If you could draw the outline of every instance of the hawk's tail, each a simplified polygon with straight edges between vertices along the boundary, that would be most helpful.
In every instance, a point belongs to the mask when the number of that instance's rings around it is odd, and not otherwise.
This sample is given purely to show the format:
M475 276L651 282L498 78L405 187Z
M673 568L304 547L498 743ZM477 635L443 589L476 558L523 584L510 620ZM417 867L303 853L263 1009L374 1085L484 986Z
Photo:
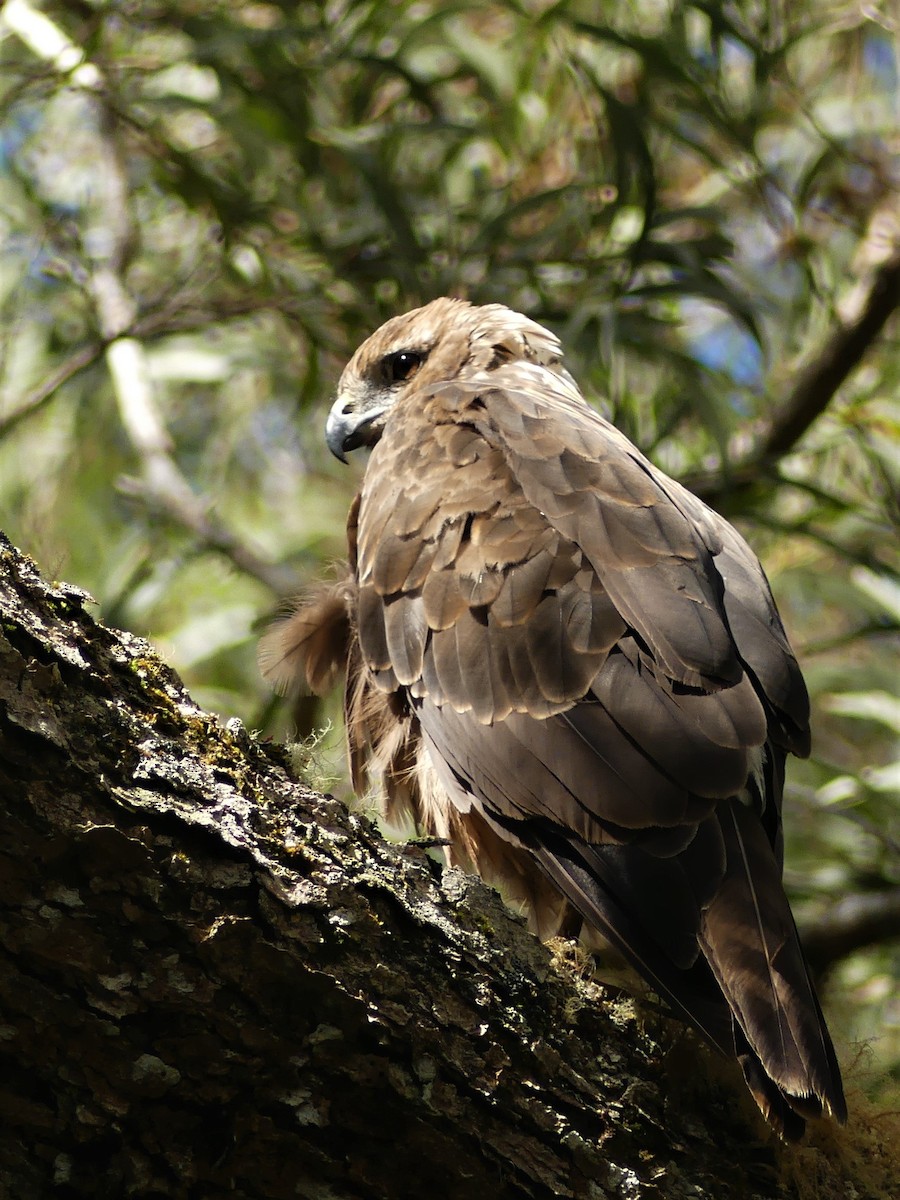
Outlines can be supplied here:
M679 1016L697 1029L712 1046L740 1061L749 1090L769 1123L786 1140L802 1137L806 1118L829 1113L842 1123L847 1117L838 1064L804 959L781 880L780 869L758 818L737 799L723 803L693 845L671 857L657 858L636 845L589 845L544 834L531 848L539 864L577 911L612 944ZM697 904L693 913L679 902L685 877L692 877ZM716 842L724 843L724 864L717 854L708 865L708 878L699 867Z
M785 1137L794 1138L803 1132L803 1118L828 1113L842 1123L847 1113L836 1056L809 974L781 880L780 870L757 817L736 799L720 806L718 816L726 851L726 874L702 917L699 944L737 1022L736 1051L749 1087L764 1114Z

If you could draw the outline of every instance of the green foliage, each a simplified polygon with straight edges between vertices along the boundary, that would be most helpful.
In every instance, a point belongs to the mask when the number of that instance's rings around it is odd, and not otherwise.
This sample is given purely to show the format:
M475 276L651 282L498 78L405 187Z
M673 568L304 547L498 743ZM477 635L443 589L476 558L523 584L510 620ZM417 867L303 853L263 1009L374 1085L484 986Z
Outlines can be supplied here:
M278 598L343 550L343 523L355 478L326 459L321 428L331 389L348 354L384 318L444 292L508 303L556 329L580 384L655 461L681 478L712 480L710 495L743 527L763 559L810 681L815 713L813 759L793 769L788 791L790 880L810 918L844 894L898 885L896 635L900 622L896 546L900 359L890 327L797 443L757 470L749 487L729 484L839 326L861 310L875 271L898 240L896 142L897 59L886 9L836 1L685 4L526 0L489 4L414 1L103 3L41 7L73 48L62 66L28 4L7 5L0 28L0 524L48 570L91 589L106 619L149 635L205 704L257 726L273 712L255 669L256 630ZM873 1055L900 1062L896 943L860 953L840 965L836 985L852 1036L877 1036ZM121 332L134 338L121 362L106 347Z

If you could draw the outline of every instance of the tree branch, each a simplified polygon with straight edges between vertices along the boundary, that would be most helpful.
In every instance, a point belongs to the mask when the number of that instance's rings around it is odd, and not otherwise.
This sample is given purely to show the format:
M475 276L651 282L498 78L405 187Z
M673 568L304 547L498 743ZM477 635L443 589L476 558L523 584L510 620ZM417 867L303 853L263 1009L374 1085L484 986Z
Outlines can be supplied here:
M665 1056L626 1003L553 966L547 952L482 884L457 872L442 872L422 848L386 844L368 822L293 780L282 751L257 743L237 721L223 726L199 709L144 641L96 624L79 589L44 585L34 567L0 537L0 1112L0 1176L19 1200L37 1200L62 1185L68 1196L129 1195L284 1198L327 1194L335 1200L593 1197L665 1200L798 1197L795 1186L775 1179L774 1163L793 1154L745 1123L741 1084L697 1078L706 1055L682 1032ZM844 1196L854 1172L829 1138L802 1148L825 1198ZM688 1061L681 1074L666 1064L680 1055Z
M801 373L785 403L778 409L750 455L729 467L726 474L720 471L698 475L683 481L688 488L708 503L714 504L752 486L793 448L814 422L825 410L839 389L877 339L900 303L900 250L896 250L876 271L869 292L856 319L838 326Z
M783 408L777 412L758 452L759 461L766 463L776 461L791 450L828 405L847 378L861 362L866 352L877 339L900 302L900 250L876 271L869 294L858 317L834 331L828 342L802 372Z
M874 945L900 939L900 886L879 891L846 896L816 920L814 924L803 930L802 937L804 949L814 974L821 977L838 961L859 950Z

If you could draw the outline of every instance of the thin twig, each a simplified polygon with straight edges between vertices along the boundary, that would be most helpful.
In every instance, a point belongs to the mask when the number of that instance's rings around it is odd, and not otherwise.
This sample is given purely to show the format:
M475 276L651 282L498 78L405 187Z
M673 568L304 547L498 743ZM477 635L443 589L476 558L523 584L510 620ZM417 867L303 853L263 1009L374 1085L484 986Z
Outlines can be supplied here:
M146 478L122 477L116 485L123 494L136 499L153 515L167 520L194 534L201 548L213 550L227 558L238 570L258 580L279 597L296 590L297 577L296 570L288 566L275 563L261 556L213 517L189 486L186 491L173 480L162 480L162 486L149 483Z
M102 342L91 342L80 347L65 360L38 385L24 396L21 402L12 412L0 417L0 440L8 435L24 421L38 414L53 398L59 388L80 372L98 361L103 354L104 348Z
M115 119L103 95L104 77L61 28L25 0L13 0L4 11L5 24L40 58L91 95L96 118L99 196L90 251L87 289L93 301L102 340L82 347L43 382L0 426L0 436L45 405L62 383L104 355L124 428L141 465L141 480L123 484L123 489L140 496L152 508L194 533L202 544L223 554L239 568L280 594L289 586L284 569L264 559L210 515L208 503L195 493L172 456L173 444L158 406L144 346L134 334L138 306L126 287L124 276L136 239L130 207L127 170L116 135Z

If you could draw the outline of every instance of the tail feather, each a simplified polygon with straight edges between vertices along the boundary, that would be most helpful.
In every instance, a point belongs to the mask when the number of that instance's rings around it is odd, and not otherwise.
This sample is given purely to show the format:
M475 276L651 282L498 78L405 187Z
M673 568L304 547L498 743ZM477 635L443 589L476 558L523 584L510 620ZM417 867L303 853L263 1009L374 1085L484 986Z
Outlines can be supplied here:
M720 807L720 820L726 848L726 876L703 915L699 936L700 946L745 1037L748 1050L797 1116L820 1115L824 1109L841 1121L846 1120L846 1107L834 1050L809 977L793 918L782 885L778 865L757 817L735 798ZM744 1072L753 1093L757 1073L743 1054Z
M694 1026L714 1048L740 1062L747 1086L767 1121L786 1140L799 1140L807 1120L828 1113L843 1124L847 1114L838 1063L807 969L781 880L780 868L758 817L737 800L722 803L716 817L725 847L724 871L712 868L719 881L700 914L699 961L677 963L639 916L647 906L634 905L627 885L634 857L644 853L636 847L588 847L542 832L529 847L543 870L578 912L618 950L684 1021Z
M797 1141L802 1137L805 1129L805 1118L821 1116L821 1105L816 1109L812 1107L801 1115L786 1095L765 1071L758 1057L748 1047L737 1055L747 1087L766 1120L785 1141Z
M542 844L531 847L536 859L551 880L586 921L606 939L670 1006L675 1013L698 1030L709 1043L725 1055L731 1056L733 1039L730 1015L717 994L708 974L698 973L696 969L678 969L640 925L628 913L627 898L620 898L606 884L602 876L603 859L595 853L588 868L574 847L542 840Z

